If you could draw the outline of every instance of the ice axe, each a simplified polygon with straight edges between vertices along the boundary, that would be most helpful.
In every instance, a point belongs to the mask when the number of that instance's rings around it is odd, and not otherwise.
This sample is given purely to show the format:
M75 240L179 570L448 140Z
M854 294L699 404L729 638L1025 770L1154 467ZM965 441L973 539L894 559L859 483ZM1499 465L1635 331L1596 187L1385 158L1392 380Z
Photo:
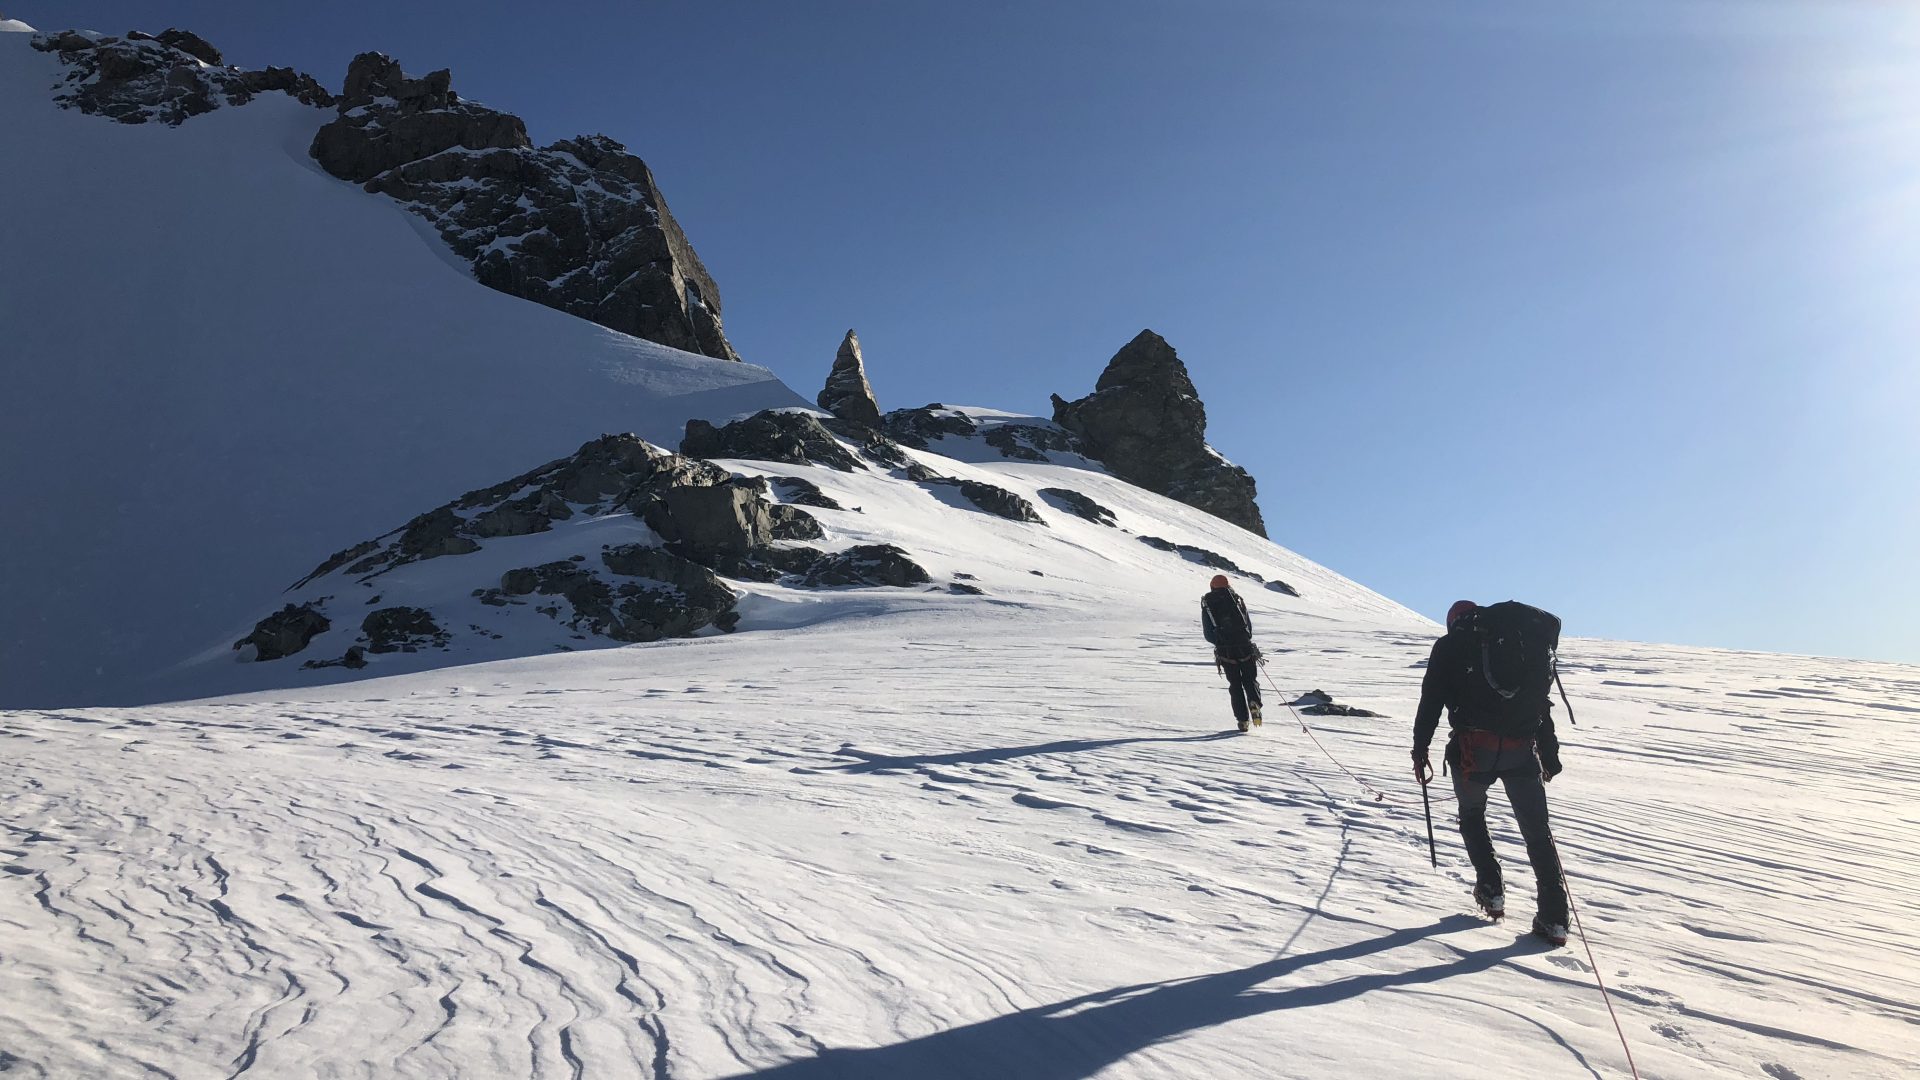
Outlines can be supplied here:
M1437 849L1434 838L1431 814L1429 783L1428 779L1422 779L1421 784L1423 799L1423 807L1430 852L1430 859L1432 867L1437 868Z

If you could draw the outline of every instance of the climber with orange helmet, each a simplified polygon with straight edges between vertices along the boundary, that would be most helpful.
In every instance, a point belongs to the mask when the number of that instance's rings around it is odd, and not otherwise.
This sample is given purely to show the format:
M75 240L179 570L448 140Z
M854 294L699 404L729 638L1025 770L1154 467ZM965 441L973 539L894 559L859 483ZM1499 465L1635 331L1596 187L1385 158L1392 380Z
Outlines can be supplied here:
M1227 678L1233 713L1239 732L1261 724L1261 697L1258 682L1259 649L1253 643L1250 619L1245 603L1223 574L1211 578L1209 592L1202 598L1202 629L1206 640L1214 646L1216 668Z

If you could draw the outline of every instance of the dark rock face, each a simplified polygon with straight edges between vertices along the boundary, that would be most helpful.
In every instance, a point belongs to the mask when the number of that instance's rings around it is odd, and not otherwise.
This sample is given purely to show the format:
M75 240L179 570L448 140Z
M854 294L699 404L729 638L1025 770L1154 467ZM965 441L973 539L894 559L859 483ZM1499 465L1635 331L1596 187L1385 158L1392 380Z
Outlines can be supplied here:
M645 519L670 544L683 545L694 550L742 554L771 543L773 527L769 503L746 485L727 483L718 485L668 488L651 503Z
M312 639L330 628L330 620L310 606L289 603L279 611L261 620L250 634L233 645L236 650L250 644L256 648L256 661L274 660L293 655L305 649Z
M930 450L932 441L944 437L967 437L978 433L978 424L965 414L949 410L942 403L933 403L919 408L895 410L884 417L884 429L891 438L904 445L921 450Z
M1014 493L990 484L969 480L942 478L928 483L958 487L962 496L982 511L1010 520L1045 525L1045 521L1027 500Z
M689 420L680 453L702 459L723 458L821 465L848 472L861 468L859 461L811 413L766 410L718 428L705 420Z
M772 482L779 490L784 501L795 505L834 510L845 509L836 500L824 494L816 484L802 478L792 477L773 477Z
M31 44L38 50L56 53L71 69L54 97L61 105L129 124L154 122L173 126L226 105L241 106L262 92L282 91L309 105L329 107L335 100L311 77L283 67L251 72L224 67L220 52L195 34L171 28L156 36L131 31L124 39L69 31L35 36Z
M1117 520L1112 511L1083 493L1063 488L1044 488L1039 490L1039 495L1053 505L1093 523L1117 528Z
M996 420L984 424L967 414L937 402L919 408L895 410L885 415L881 424L889 436L900 443L921 450L932 450L934 441L943 438L978 438L1007 459L1043 462L1050 461L1049 452L1069 453L1084 457L1091 456L1081 439L1060 426L1041 423L1022 423Z
M841 419L870 428L878 428L881 423L881 413L866 374L859 341L854 331L849 328L840 346L825 385L817 399L818 406Z
M364 605L378 608L360 619L360 635L339 658L308 660L303 667L368 667L385 654L441 649L470 634L497 641L515 609L528 609L562 624L575 638L641 642L738 626L737 594L721 577L799 587L925 584L927 573L899 548L876 544L832 554L794 542L826 538L821 523L800 506L770 501L773 488L821 507L838 507L814 485L795 478L738 477L711 463L671 453L629 435L608 435L587 443L573 454L420 515L399 529L335 554L293 588L311 596L266 618L235 648L252 643L261 661L294 655L331 626L327 613L349 602L340 596L360 588L374 594ZM444 592L452 566L435 575L385 576L397 568L433 559L454 559L484 548L497 554L471 563L484 578L468 591ZM504 551L538 553L495 578ZM434 606L396 603L398 593L425 588ZM644 536L646 542L603 544L597 538Z
M1107 465L1120 478L1218 516L1264 537L1266 532L1255 498L1255 481L1246 471L1225 461L1205 443L1205 410L1184 365L1171 346L1151 330L1145 330L1113 356L1091 395L1072 402L1053 396L1054 421L1083 440L1089 453Z
M501 578L501 591L509 596L544 595L566 598L572 613L550 612L565 625L579 632L626 642L644 642L689 635L712 624L728 630L738 622L733 608L738 596L710 572L683 558L657 548L607 549L602 559L613 572L647 579L612 583L581 563L560 561L509 571Z
M903 587L930 582L930 575L903 550L892 544L859 545L824 557L806 574L806 584L817 587L849 586L853 585Z
M446 69L407 79L396 61L379 53L363 53L350 64L336 120L318 130L309 152L328 173L391 196L429 221L485 285L660 344L729 361L739 359L722 331L719 289L677 224L649 168L620 144L602 136L584 136L534 149L520 118L458 98Z
M445 646L450 636L436 624L430 611L415 607L397 606L374 611L363 620L362 633L368 643L366 650L374 653L413 652L423 647Z
M1208 568L1238 575L1262 584L1268 589L1292 596L1301 595L1290 584L1277 580L1269 582L1260 574L1243 568L1225 556L1207 549L1185 544L1179 544L1154 536L1143 535L1138 537L1141 542L1158 550L1179 554L1188 561Z

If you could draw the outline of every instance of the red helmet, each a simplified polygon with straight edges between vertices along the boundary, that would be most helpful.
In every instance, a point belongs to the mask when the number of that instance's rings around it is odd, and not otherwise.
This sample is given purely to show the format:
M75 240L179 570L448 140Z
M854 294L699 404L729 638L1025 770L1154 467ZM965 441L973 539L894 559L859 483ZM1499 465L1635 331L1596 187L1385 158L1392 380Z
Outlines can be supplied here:
M1448 610L1446 618L1446 624L1449 628L1462 616L1477 609L1477 604L1470 600L1458 600L1452 604Z
M1210 580L1210 589L1217 589L1227 588L1229 585L1228 579L1223 575L1217 574Z

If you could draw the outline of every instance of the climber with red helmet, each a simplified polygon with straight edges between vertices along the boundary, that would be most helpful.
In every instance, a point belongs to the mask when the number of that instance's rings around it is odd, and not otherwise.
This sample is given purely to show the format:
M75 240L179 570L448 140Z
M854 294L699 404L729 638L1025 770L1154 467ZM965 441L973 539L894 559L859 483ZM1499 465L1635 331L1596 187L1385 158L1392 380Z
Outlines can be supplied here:
M1253 643L1250 619L1243 599L1230 586L1225 575L1216 575L1211 579L1209 592L1202 598L1202 629L1206 640L1215 647L1215 667L1227 678L1233 714L1239 731L1245 732L1261 723L1261 697L1258 682L1259 649Z

